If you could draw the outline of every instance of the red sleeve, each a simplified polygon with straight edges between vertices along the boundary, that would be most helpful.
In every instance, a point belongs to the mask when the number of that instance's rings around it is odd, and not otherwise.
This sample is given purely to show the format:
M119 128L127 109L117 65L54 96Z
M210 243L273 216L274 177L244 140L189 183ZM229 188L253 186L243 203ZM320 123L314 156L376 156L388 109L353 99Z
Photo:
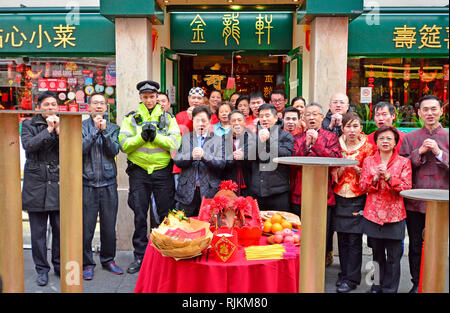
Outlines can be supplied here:
M402 167L396 169L395 173L391 173L391 177L389 182L387 185L391 187L394 190L399 192L405 190L411 189L412 187L412 169L410 160L405 158L403 163L402 161Z
M359 182L359 187L362 192L365 193L377 191L379 186L379 182L378 180L374 186L373 181L374 173L371 168L375 165L371 162L371 157L364 159L361 175Z

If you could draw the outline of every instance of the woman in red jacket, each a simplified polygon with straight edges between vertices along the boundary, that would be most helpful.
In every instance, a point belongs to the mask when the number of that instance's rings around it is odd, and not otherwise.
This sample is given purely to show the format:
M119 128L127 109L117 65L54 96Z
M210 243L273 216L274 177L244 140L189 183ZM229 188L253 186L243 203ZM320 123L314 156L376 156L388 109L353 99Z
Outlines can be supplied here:
M338 275L338 280L336 283L338 293L348 292L354 289L360 284L361 278L362 252L362 240L363 236L362 231L362 214L366 201L366 194L360 190L359 183L363 161L368 157L373 155L375 149L369 142L367 137L362 131L361 118L354 112L347 112L342 119L342 126L343 134L339 139L343 157L349 159L359 161L358 165L343 167L336 167L331 172L333 179L333 188L336 203L334 211L334 229L337 233L340 265L341 271Z
M399 191L411 189L412 183L412 170L410 160L399 155L394 149L399 140L399 134L395 128L388 126L383 126L376 131L374 137L378 150L373 156L366 158L363 164L359 186L361 191L367 192L367 198L363 214L363 232L368 236L368 244L372 249L374 262L377 269L375 273L375 279L370 291L374 293L397 293L400 279L400 263L402 255L402 241L405 235L405 223L406 213L404 203Z

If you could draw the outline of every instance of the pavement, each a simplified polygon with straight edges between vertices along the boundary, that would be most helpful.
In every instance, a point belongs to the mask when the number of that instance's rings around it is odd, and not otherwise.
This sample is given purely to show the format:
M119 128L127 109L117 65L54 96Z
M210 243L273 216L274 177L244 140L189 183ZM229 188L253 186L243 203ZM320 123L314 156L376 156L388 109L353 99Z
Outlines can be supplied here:
M103 269L100 264L98 253L94 253L94 259L97 263L94 279L90 281L83 281L83 293L133 293L138 274L130 274L126 273L126 269L133 260L133 255L132 251L117 251L116 258L116 264L124 270L124 275L115 275ZM26 293L60 293L60 278L51 271L49 275L49 282L47 286L39 287L35 282L37 276L35 271L30 249L24 249L25 289ZM362 271L362 280L360 285L350 293L366 293L370 288L370 283L373 270L371 263L372 257L364 239ZM333 264L326 268L325 279L325 293L336 293L335 283L340 272L339 257L335 254ZM401 278L398 293L408 293L412 286L410 279L409 268L409 264L407 254L407 244L405 244L405 252L401 262ZM447 262L447 274L446 291L448 294L448 275L449 271ZM48 256L48 260L51 260L50 250Z

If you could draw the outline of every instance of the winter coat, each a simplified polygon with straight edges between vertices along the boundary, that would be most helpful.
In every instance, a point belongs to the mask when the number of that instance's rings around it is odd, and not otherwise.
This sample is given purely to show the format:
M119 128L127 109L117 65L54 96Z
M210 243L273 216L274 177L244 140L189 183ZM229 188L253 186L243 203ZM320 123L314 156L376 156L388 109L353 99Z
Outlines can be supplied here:
M199 177L200 197L213 198L217 192L220 184L222 171L226 165L224 137L215 136L212 132L207 134L203 145L204 155L200 160L193 160L192 155L193 149L198 146L198 140L196 132L191 132L182 136L180 149L175 155L173 159L177 167L181 168L181 173L179 174L177 190L175 196L176 201L185 205L189 205L193 200L195 192L197 171L199 172Z
M83 121L82 126L83 168L83 185L93 187L102 187L111 185L116 183L117 169L114 157L119 153L119 144L118 140L119 126L116 125L107 121L106 129L100 131L95 125L92 117Z
M270 129L270 137L266 142L262 143L259 138L259 132L261 129L259 122L257 126L258 131L255 135L255 153L256 159L252 164L252 172L249 191L251 195L258 197L266 197L279 194L290 191L290 173L288 165L274 163L273 158L280 157L292 156L294 143L294 137L288 132L283 130L283 121L280 118Z
M46 120L40 114L35 116L30 120L25 120L22 124L21 139L23 147L26 153L26 160L24 170L24 175L22 195L22 209L29 212L58 211L60 206L59 195L59 137L54 130L52 133L48 133Z

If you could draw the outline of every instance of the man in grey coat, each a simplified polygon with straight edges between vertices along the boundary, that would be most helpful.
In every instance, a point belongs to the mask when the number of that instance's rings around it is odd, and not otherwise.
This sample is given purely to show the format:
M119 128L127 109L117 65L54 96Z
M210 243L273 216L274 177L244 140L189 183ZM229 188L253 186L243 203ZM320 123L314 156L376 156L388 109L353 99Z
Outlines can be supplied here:
M208 198L212 198L218 190L219 185L221 181L221 173L226 164L225 155L225 145L222 137L215 136L213 132L209 131L211 116L211 112L209 108L205 106L199 106L192 111L193 121L193 131L182 136L181 145L178 151L174 157L175 164L182 170L179 176L177 190L175 196L179 208L185 211L186 216L197 216L200 208L202 197Z
M83 278L90 281L93 277L96 264L93 258L92 247L92 242L97 222L97 217L100 216L100 261L103 268L117 275L123 274L123 270L117 266L114 260L116 252L116 234L115 229L118 210L117 172L115 157L119 152L119 143L118 138L119 126L106 120L107 116L103 116L107 110L107 104L105 96L101 93L93 93L89 99L89 111L98 113L83 121L82 126L83 166Z

